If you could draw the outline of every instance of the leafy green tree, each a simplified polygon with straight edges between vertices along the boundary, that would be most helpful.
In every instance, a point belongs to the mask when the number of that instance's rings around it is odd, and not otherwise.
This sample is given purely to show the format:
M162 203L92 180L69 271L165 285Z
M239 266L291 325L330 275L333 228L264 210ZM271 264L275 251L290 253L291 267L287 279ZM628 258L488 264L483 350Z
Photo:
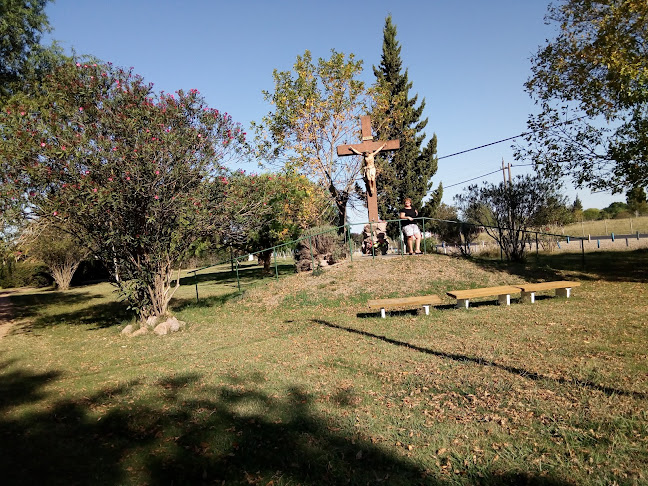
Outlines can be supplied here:
M409 81L407 68L403 71L401 56L401 47L396 39L397 29L388 15L383 32L383 46L380 66L372 68L377 81L373 87L375 102L372 117L377 137L382 140L400 139L401 150L383 153L376 159L377 173L377 187L379 214L385 219L395 219L406 197L411 198L413 206L419 208L420 215L433 216L442 196L441 184L423 207L422 201L432 188L431 180L437 170L437 139L435 134L430 138L426 146L421 148L426 136L423 131L429 120L421 118L425 105L425 99L417 106L418 94L410 98L411 81Z
M68 290L73 277L80 264L90 253L89 249L83 246L69 233L59 228L54 227L46 220L36 220L27 225L21 233L19 240L19 246L27 257L43 262L47 267L58 289L62 291Z
M646 195L644 188L639 186L635 186L627 192L626 197L628 208L632 213L644 214L648 214L648 203Z
M151 86L130 71L103 64L77 62L61 65L43 80L39 110L27 109L14 97L0 114L0 168L0 200L5 202L4 211L16 206L27 208L30 216L69 230L115 274L119 272L118 286L142 319L164 314L179 282L172 273L181 263L193 242L224 233L231 217L254 208L227 197L227 173L222 165L243 143L245 134L229 115L207 107L197 90L155 95Z
M9 97L17 92L27 83L31 82L51 66L53 60L61 54L55 46L47 48L40 45L41 34L51 31L45 11L45 7L48 0L1 0L0 5L0 107L6 103Z
M581 221L581 220L583 216L583 206L581 201L579 197L577 195L571 208L572 218L573 221Z
M305 229L326 223L336 215L325 190L302 175L291 173L276 174L267 173L239 178L236 184L239 197L250 203L254 202L258 210L251 220L246 244L248 250L254 252L261 251L260 257L263 262L265 273L269 272L272 263L273 247L297 239Z
M619 214L623 212L627 212L629 208L627 204L619 201L617 201L612 203L601 211L603 216L603 218L612 219L616 218Z
M603 219L603 215L601 210L596 208L588 208L583 211L583 219L586 221L592 221L596 220Z
M346 225L347 206L355 193L355 182L360 179L361 161L359 157L337 157L337 146L353 142L359 127L359 118L367 109L367 94L363 82L357 79L362 71L362 61L356 61L353 54L346 56L333 50L329 60L321 58L315 64L309 51L298 57L292 71L273 71L274 92L264 91L264 97L274 108L259 123L255 123L257 154L261 160L271 163L278 162L285 168L312 178L328 191L337 209L336 226Z
M455 196L459 208L467 222L476 223L484 227L487 234L497 241L507 259L517 261L524 260L530 231L555 222L556 218L566 209L566 199L559 192L554 182L537 176L516 176L510 184L501 183L497 184L487 183L482 186L472 185L462 194Z
M559 26L558 36L540 49L532 61L532 75L526 84L526 89L541 108L541 114L529 117L529 147L519 151L518 157L530 156L547 174L559 175L570 173L577 185L620 192L629 187L648 185L648 57L646 49L648 42L648 3L644 0L564 0L549 8L547 20Z

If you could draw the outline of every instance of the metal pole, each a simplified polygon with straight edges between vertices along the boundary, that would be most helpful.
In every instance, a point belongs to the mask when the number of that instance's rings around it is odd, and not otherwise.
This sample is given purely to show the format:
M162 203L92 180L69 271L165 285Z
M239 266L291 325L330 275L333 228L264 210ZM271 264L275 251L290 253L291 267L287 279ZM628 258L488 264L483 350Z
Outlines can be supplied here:
M236 275L238 287L239 292L241 292L241 287L239 273L239 261L237 257L236 262Z
M350 260L352 263L353 259L353 251L352 246L351 229L349 224L347 227L347 229L348 239L350 256Z
M277 254L276 247L273 252L274 254L275 272L276 278L278 281L278 273L277 258Z
M422 220L423 234L423 238L424 254L426 254L426 245L425 228L425 217L423 217Z
M315 269L314 263L314 259L312 245L312 236L309 236L309 248L311 257L312 265L312 271L316 270Z
M199 303L198 284L197 278L197 274L194 270L194 279L196 294L197 303Z
M585 240L581 239L582 257L582 263L584 269L585 267L585 254L584 245L584 241Z
M400 217L399 220L399 239L401 248L401 254L404 258L405 251L404 253L404 245L405 243L403 238L402 229L402 225Z

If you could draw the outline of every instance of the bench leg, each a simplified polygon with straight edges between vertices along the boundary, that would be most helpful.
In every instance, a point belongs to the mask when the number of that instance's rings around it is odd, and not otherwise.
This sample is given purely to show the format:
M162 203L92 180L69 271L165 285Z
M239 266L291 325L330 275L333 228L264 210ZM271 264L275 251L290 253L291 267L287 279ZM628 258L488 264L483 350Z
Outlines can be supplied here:
M571 288L566 288L562 289L556 289L556 296L561 297L569 298L570 296L570 294Z
M535 301L535 292L526 292L522 291L521 294L521 300L525 302L529 302L533 304Z
M424 305L423 307L425 314L425 315L429 315L429 305Z
M380 312L381 314L381 318L386 318L385 309L386 308L381 308Z
M505 305L509 306L510 304L510 294L503 294L498 296L498 303L501 305Z
M459 308L463 308L468 309L469 305L469 299L457 299L457 302L456 307Z

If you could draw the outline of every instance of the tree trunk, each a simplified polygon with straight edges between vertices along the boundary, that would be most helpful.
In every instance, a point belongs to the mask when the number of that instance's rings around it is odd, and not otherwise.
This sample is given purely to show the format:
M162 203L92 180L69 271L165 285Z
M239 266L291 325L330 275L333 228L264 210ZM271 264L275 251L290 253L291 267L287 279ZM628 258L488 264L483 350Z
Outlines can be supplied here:
M260 257L262 261L263 265L263 273L264 275L268 275L272 272L270 268L272 263L272 259L273 251L271 250L266 250L261 253Z
M62 264L54 265L50 265L50 272L59 290L64 291L69 289L72 278L78 267L81 261L76 262L66 262Z

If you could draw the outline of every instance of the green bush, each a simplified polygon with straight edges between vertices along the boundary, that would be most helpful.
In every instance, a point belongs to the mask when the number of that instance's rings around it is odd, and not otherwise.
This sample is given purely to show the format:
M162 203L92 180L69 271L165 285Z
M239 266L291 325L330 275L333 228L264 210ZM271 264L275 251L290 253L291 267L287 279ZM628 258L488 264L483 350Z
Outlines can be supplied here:
M19 261L0 266L0 288L37 287L46 287L53 283L52 277L49 275L47 266L42 263L26 261Z

